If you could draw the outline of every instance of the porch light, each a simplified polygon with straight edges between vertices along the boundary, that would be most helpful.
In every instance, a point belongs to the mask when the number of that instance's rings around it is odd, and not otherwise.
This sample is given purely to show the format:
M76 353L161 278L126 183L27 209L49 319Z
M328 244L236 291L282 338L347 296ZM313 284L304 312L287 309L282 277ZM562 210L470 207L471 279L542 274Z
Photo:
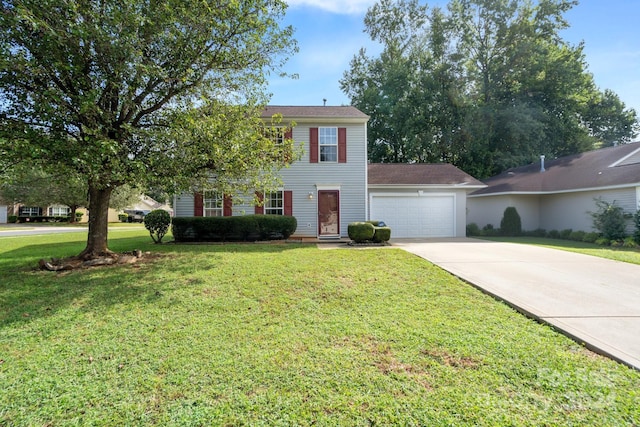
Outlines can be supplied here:
M313 199L313 192L309 192L308 195L308 199L311 200Z

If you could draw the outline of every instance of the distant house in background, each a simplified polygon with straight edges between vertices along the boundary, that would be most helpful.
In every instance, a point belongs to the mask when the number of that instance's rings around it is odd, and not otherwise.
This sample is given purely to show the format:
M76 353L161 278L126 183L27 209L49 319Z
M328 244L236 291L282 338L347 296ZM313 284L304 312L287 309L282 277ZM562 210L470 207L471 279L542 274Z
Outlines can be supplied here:
M370 218L376 220L382 220L392 228L392 238L464 237L466 233L466 216L467 194L475 190L486 187L483 183L450 164L369 164L368 169L368 190Z
M598 198L621 207L628 213L635 213L640 207L640 143L636 142L568 156L545 162L543 157L539 163L512 169L483 181L488 186L469 195L467 223L474 223L481 227L490 224L498 228L505 208L511 206L516 207L522 221L523 230L543 229L548 230L560 230L569 229L587 231L592 231L592 218L589 213L597 210L594 199ZM633 231L629 225L629 232Z

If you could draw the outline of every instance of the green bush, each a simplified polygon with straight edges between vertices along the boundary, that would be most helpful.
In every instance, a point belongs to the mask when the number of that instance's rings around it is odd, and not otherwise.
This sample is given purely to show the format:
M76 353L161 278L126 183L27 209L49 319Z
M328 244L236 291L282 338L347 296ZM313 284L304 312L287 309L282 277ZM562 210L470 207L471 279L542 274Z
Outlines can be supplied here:
M16 215L9 215L7 218L8 223L14 223L18 222L18 216Z
M595 232L590 232L584 234L582 241L588 243L595 243L598 238L600 238L600 234Z
M515 207L507 207L504 212L500 225L501 234L507 236L517 236L522 234L522 230L521 219Z
M610 240L602 237L596 239L595 244L602 246L610 246L611 242Z
M633 217L633 220L635 227L634 235L633 236L635 241L639 243L640 245L640 210L637 210Z
M81 221L83 216L84 216L84 213L80 212L75 212L75 220L76 222L80 222Z
M482 231L482 235L487 237L496 236L500 235L500 231L499 229L495 229L493 225L492 224L488 224L483 227Z
M374 231L373 242L380 243L388 242L390 240L391 236L391 229L392 228L384 226L386 227L374 227Z
M560 238L565 240L569 240L571 235L573 231L572 229L565 229L560 231Z
M579 230L577 231L572 231L570 234L569 239L573 241L579 241L579 242L583 241L584 237L586 234L586 232Z
M523 235L530 237L541 237L543 238L547 236L547 233L545 229L544 229L539 228L534 230L523 232Z
M163 238L167 232L171 223L171 218L169 213L163 210L158 209L150 212L144 217L144 223L145 227L149 232L152 239L155 243L161 243Z
M369 222L353 222L348 224L348 235L350 239L357 243L362 243L367 242L372 240L375 234L375 228L373 224Z
M297 227L297 221L295 217L279 215L264 215L251 215L224 217L177 217L172 220L172 230L175 241L179 242L230 241L246 241L269 240L287 239L294 233Z
M550 230L548 233L548 237L554 239L559 239L560 237L560 232L557 230Z
M624 239L622 246L626 248L636 248L638 245L636 241L633 237L628 237Z
M120 213L119 215L118 213L118 219L120 222L124 222L126 223L128 219L128 214L124 213Z
M615 205L615 202L609 203L600 199L594 199L596 204L597 210L596 212L589 212L593 219L593 226L597 231L601 233L602 237L609 240L621 240L625 238L626 234L625 230L626 226L625 215L624 210L620 207Z
M466 225L466 235L469 236L479 236L481 235L481 231L479 227L476 223L471 223Z

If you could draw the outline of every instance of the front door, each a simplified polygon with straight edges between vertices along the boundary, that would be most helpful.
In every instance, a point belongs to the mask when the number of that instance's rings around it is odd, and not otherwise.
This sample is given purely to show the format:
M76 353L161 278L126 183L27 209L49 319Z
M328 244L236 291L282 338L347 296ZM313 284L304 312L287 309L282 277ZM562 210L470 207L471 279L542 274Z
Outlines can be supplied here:
M318 214L319 236L339 236L340 232L339 225L340 221L339 214L339 190L320 190L318 193Z

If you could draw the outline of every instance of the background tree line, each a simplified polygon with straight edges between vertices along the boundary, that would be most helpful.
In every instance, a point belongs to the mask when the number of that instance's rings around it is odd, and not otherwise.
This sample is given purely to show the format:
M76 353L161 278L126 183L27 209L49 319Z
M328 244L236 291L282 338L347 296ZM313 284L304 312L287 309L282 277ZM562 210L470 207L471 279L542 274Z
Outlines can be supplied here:
M515 0L453 0L443 9L422 4L415 0L382 0L369 9L365 17L365 32L382 46L382 52L374 58L363 49L353 58L341 81L341 88L351 99L353 105L370 115L369 140L369 160L376 162L449 162L479 178L491 176L511 167L529 163L543 154L551 158L630 141L638 131L637 115L633 109L628 109L613 91L599 89L588 71L582 44L572 46L561 38L560 31L568 27L564 15L578 1L560 0L539 0L535 2Z

